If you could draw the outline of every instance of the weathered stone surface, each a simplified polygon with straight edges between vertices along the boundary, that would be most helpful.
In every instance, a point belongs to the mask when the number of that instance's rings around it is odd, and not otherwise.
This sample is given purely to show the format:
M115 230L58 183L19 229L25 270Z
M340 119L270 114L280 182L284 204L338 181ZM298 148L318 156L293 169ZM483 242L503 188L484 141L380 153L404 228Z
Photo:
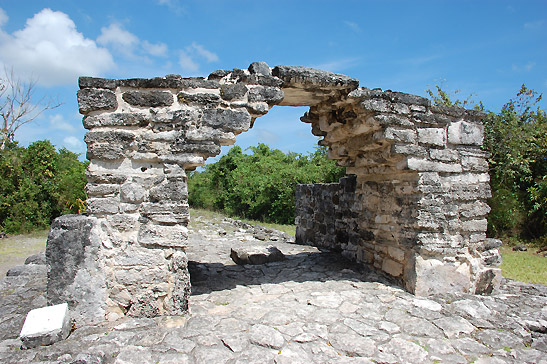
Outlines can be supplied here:
M448 130L448 142L452 144L477 145L482 145L484 132L484 128L482 124L474 123L470 123L463 121L458 121L460 122L455 122L449 125Z
M20 339L23 344L23 348L33 348L38 346L49 345L67 338L71 329L71 322L67 303L63 303L57 305L31 310L27 315L22 329L20 335Z
M100 78L90 77L79 77L79 86L81 89L86 88L98 88L114 90L116 89L118 82L117 80Z
M41 252L43 253L40 253L27 257L25 261L25 265L31 264L40 265L45 265L46 263L46 261L45 252Z
M123 100L130 104L135 106L148 107L155 107L168 106L173 103L173 96L170 92L160 91L125 91L122 96Z
M202 121L205 125L237 133L248 130L250 126L251 118L248 112L242 110L220 109L210 109L204 111Z
M220 94L223 99L228 101L236 99L241 99L246 95L248 91L247 87L243 84L237 84L231 85L227 84L229 85L222 85L220 89Z
M232 248L231 251L230 256L235 263L240 265L249 264L255 265L264 264L270 262L280 261L285 259L285 257L281 251L274 246L262 246L254 245L256 246L244 247Z
M269 104L269 105L273 105L278 103L282 101L284 97L284 93L280 88L274 87L253 87L249 92L248 98L249 102L265 102Z
M45 254L48 268L47 300L49 304L56 304L67 302L72 313L72 318L78 323L85 323L100 322L104 320L106 299L106 282L101 255L101 244L105 243L107 238L101 235L96 218L83 215L65 215L53 221L49 235Z
M351 89L358 87L359 81L356 79L343 75L311 68L294 66L276 66L272 72L273 75L285 81L285 86L296 84L300 84L308 86L322 86L327 87L332 86L347 87Z
M79 113L85 114L91 111L102 110L115 110L118 106L115 93L109 90L101 89L92 89L83 89L78 91L78 95Z
M259 324L252 326L250 330L250 341L252 344L270 348L275 349L280 349L284 345L285 341L282 335L278 331L271 327Z
M267 63L263 62L252 62L248 69L251 74L255 74L267 76L271 75L271 70Z
M144 246L157 247L173 247L182 248L186 246L187 234L187 227L176 225L157 225L149 223L141 225L138 235L138 242Z

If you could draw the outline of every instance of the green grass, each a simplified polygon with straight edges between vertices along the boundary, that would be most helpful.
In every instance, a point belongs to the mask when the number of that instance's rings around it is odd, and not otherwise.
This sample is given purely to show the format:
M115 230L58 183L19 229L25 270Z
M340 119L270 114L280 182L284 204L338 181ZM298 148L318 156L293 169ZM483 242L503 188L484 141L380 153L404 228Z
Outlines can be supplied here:
M252 225L260 225L269 228L281 231L293 236L295 235L296 227L295 225L288 225L269 223L253 220L241 218L236 216L232 216L231 218L239 220ZM201 216L208 218L221 218L227 216L222 213L203 209L191 208L190 213L191 218L190 221L191 226L200 226L200 222L195 219L196 217Z
M503 257L503 262L501 266L503 276L515 280L523 282L541 284L547 285L547 257L535 254L537 248L529 247L527 251L513 251L511 246L503 246L499 249Z

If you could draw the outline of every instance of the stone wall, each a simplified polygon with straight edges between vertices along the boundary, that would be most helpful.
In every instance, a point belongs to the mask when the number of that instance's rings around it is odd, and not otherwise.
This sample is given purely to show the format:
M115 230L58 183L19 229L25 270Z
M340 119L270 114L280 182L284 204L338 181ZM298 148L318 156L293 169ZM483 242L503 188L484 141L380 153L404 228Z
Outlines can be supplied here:
M485 153L480 150L483 136L482 113L466 109L433 107L425 98L394 92L359 88L358 80L342 75L302 67L278 66L272 69L264 63L252 63L248 69L218 70L204 78L185 78L175 75L158 78L117 80L81 77L78 99L84 125L89 131L85 138L90 162L87 174L88 212L107 237L98 249L105 282L105 316L111 320L123 315L150 316L186 312L190 288L185 251L189 216L186 172L204 164L205 160L220 153L220 146L234 144L236 135L251 128L256 118L266 114L273 105L311 107L301 120L311 124L312 134L323 137L319 144L329 147L329 156L357 177L346 180L343 190L355 195L354 200L339 191L336 218L305 222L320 229L302 235L304 240L313 239L320 245L328 245L329 232L336 231L336 240L345 255L376 267L399 279L410 291L420 294L455 291L480 292L495 287L500 271L494 267L498 255L495 243L486 239L486 216L489 209L485 202L490 193Z

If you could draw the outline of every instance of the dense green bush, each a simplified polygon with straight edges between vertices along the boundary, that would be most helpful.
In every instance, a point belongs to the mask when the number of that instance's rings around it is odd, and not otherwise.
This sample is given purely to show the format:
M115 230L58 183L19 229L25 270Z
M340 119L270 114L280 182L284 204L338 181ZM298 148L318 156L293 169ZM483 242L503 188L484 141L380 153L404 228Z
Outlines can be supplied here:
M547 234L547 119L545 111L540 109L537 105L541 99L534 90L527 89L523 84L516 98L506 103L499 114L490 112L485 121L485 135L484 148L491 153L489 161L492 191L492 198L490 202L492 211L489 217L489 231L495 236L508 235L514 236L519 235L524 238L535 239L543 237Z
M288 224L294 223L295 209L295 189L297 184L321 182L337 182L345 173L344 169L336 166L334 161L327 160L325 148L318 148L315 153L306 156L294 153L285 154L279 150L270 148L264 144L258 144L258 146L249 148L253 154L244 154L240 147L235 146L217 162L205 166L203 172L192 172L189 177L189 201L192 206L213 209L222 210L232 215L269 222Z
M78 213L84 209L85 193L85 173L86 163L78 162L78 155L62 148L58 153L49 141L36 141L26 148L18 146L15 142L8 142L0 152L0 230L9 233L19 233L47 227L55 217L68 213Z

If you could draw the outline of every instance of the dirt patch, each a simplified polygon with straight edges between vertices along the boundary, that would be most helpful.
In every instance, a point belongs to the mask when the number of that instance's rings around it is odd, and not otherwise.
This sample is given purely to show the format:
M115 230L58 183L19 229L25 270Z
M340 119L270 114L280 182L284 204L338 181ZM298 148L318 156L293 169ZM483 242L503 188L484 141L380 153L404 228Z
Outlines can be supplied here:
M5 276L6 272L12 267L17 265L24 264L25 259L29 256L41 252L45 250L46 243L49 230L44 230L29 234L15 235L0 239L0 279Z

